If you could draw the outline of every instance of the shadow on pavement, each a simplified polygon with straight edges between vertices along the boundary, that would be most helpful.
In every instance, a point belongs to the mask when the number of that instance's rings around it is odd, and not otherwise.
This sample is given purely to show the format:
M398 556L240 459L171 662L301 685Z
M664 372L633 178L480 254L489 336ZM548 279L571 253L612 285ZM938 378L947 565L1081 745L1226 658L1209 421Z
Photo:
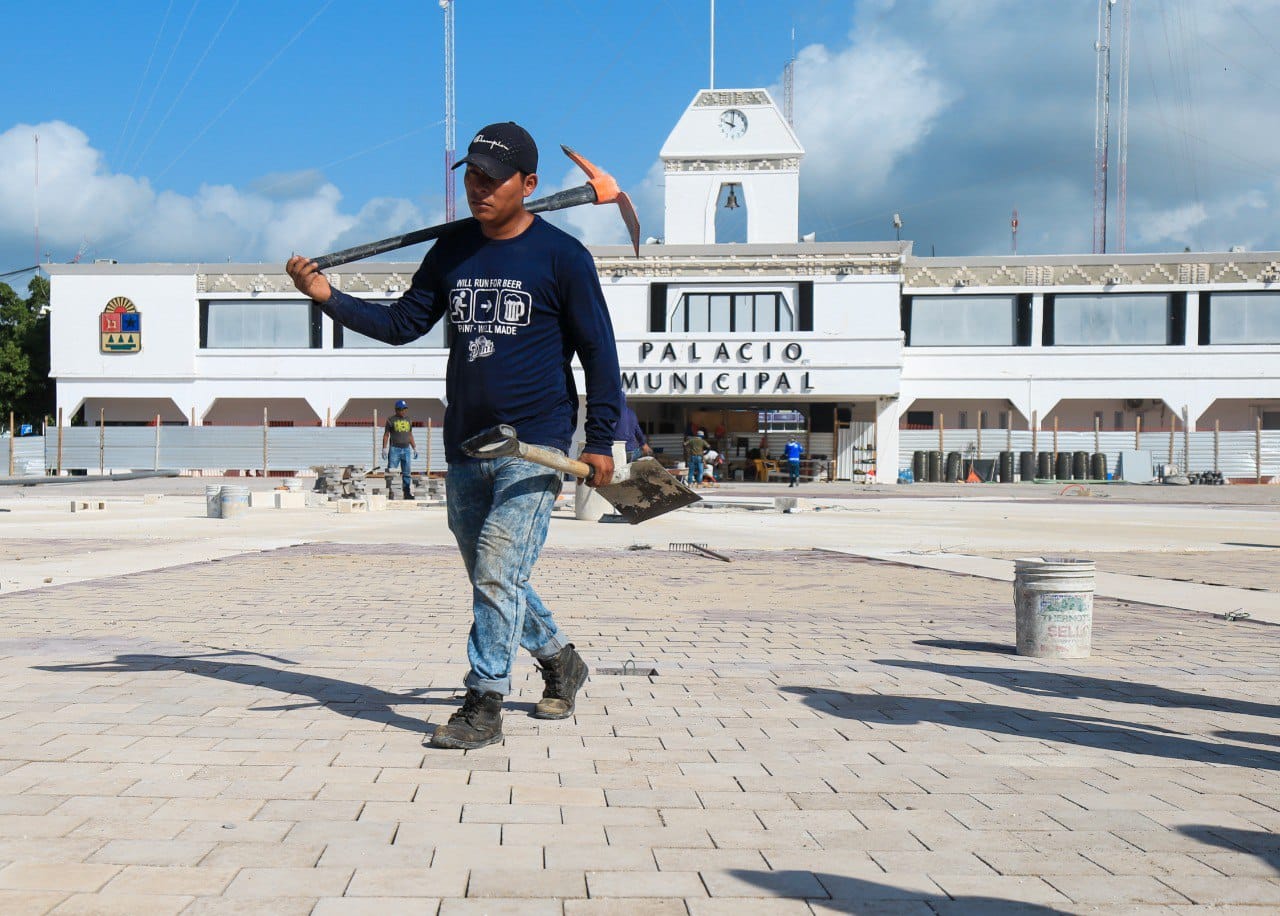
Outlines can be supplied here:
M1146 705L1156 707L1193 709L1280 719L1280 705L1245 700L1221 698L1198 693L1192 693L1134 681L1102 679L1074 673L1062 674L1044 670L979 667L893 659L875 661L886 666L926 671L960 679L974 680L1022 693L1041 696L1096 699L1111 702Z
M1280 835L1263 830L1253 831L1223 827L1203 825L1184 825L1174 828L1180 833L1208 845L1216 846L1230 852L1241 852L1253 855L1261 859L1280 875Z
M907 907L929 907L919 911L970 916L1068 916L1070 912L1049 906L982 896L950 897L940 890L935 893L919 892L860 878L820 872L790 871L758 871L734 868L730 873L739 879L753 884L777 896L794 898L818 888L813 882L815 878L831 897L807 897L826 911L854 914L916 913Z
M930 723L956 728L970 728L990 733L1055 742L1096 749L1180 760L1280 771L1280 755L1268 751L1206 741L1181 735L1156 726L1146 726L1086 715L965 700L873 694L856 694L834 689L783 686L782 691L801 695L809 708L851 720L889 725L910 725Z
M399 694L328 677L240 662L223 661L229 656L258 655L250 652L227 651L218 653L176 656L149 654L125 654L108 661L32 666L37 670L61 673L76 672L136 672L177 671L228 682L267 688L288 696L310 697L312 701L271 707L249 707L247 711L287 711L315 707L322 707L352 718L383 722L390 726L412 732L431 734L436 726L400 714L391 707L410 704L456 705L455 690L451 688L422 688ZM422 695L429 692L447 693L447 697L429 698Z
M938 648L953 651L967 651L1009 655L1016 654L1016 646L1012 644L980 641L953 640L941 639L923 639L914 641L914 644L934 648Z

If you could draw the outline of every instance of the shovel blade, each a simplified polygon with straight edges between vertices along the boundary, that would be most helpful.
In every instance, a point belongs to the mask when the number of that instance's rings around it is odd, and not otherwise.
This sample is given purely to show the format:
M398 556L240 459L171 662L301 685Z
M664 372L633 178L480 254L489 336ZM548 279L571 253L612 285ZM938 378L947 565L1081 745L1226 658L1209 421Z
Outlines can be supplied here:
M596 489L629 524L636 524L702 500L687 485L675 477L654 458L644 457L630 463L628 478Z

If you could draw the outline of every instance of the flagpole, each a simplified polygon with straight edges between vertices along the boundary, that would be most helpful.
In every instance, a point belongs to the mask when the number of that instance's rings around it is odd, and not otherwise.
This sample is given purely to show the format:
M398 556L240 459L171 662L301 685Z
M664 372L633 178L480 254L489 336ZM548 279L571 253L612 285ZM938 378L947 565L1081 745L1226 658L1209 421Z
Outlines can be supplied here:
M709 89L715 89L715 0L711 0L710 5L710 70Z

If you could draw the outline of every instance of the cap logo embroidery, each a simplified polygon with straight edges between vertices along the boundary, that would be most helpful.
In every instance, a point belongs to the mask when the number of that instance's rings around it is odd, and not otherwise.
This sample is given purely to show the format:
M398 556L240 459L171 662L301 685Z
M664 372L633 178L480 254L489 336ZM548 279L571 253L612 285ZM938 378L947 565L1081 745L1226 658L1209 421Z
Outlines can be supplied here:
M486 138L483 134L477 134L473 140L471 145L483 144L488 146L491 150L496 147L508 152L511 152L510 147L498 140Z

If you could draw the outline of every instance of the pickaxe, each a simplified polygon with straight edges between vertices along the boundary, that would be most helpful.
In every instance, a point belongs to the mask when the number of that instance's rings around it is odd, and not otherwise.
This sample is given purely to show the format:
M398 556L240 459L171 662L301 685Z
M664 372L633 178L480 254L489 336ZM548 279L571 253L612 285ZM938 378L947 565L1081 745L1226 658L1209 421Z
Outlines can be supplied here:
M617 204L629 233L635 252L639 254L640 224L630 197L621 190L613 177L568 147L561 145L562 151L588 175L587 183L529 202L524 208L531 213L554 211L587 204ZM328 254L313 259L321 270L434 239L475 220L468 217Z

